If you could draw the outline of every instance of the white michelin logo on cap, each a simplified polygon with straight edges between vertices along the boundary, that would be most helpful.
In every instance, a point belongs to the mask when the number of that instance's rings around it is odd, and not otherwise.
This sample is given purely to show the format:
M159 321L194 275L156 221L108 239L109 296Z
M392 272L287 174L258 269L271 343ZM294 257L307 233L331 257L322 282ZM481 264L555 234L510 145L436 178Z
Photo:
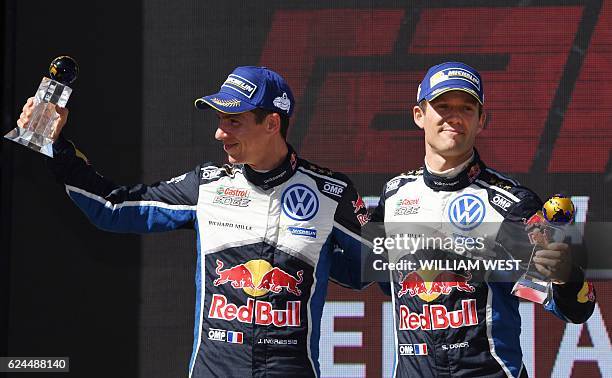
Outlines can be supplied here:
M430 81L430 87L433 87L443 81L454 79L459 79L464 80L469 82L473 85L480 91L480 83L477 77L468 71L462 68L447 68L442 70L431 76Z
M274 106L275 106L280 109L288 112L290 108L291 104L291 102L286 93L284 92L282 96L283 97L276 97L273 101Z
M251 98L257 89L257 85L253 83L245 78L234 74L230 74L226 80L222 85L222 87L226 87L236 91L248 98Z

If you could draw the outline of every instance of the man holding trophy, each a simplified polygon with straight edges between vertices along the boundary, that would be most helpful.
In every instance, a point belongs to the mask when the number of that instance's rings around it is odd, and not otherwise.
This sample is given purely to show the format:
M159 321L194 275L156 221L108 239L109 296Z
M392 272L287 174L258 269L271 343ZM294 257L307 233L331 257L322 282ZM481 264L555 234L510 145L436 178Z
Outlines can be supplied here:
M288 85L280 75L264 67L237 67L223 83L218 93L197 99L195 104L198 109L214 109L219 121L214 137L222 143L230 164L220 165L205 163L177 177L150 185L120 186L98 174L85 156L61 134L68 117L67 109L51 104L41 106L58 111L58 116L52 118L45 138L54 140L49 164L58 179L65 184L68 195L96 226L108 231L141 233L193 228L197 233L198 261L196 273L197 292L193 350L189 368L189 377L232 376L320 376L318 353L321 316L329 277L345 285L358 288L362 286L359 272L362 247L360 228L369 218L362 200L347 177L300 159L286 140L289 120L295 106L293 95ZM19 129L14 134L19 136L31 130L41 102L29 98L17 122Z
M593 312L595 297L592 285L586 282L581 268L573 264L571 252L567 244L542 240L547 234L546 227L534 218L542 207L542 202L535 193L485 165L474 147L476 137L485 125L483 82L475 68L459 62L446 62L430 68L418 88L417 103L413 108L414 122L424 131L425 147L425 164L423 168L396 176L386 184L370 223L383 222L388 236L395 226L405 235L419 235L405 231L420 227L447 231L454 241L474 240L482 229L492 241L490 251L523 260L524 271L514 275L499 271L480 272L415 269L409 273L389 270L390 287L384 287L392 297L396 343L395 376L460 377L526 377L519 338L521 327L518 297L544 304L545 308L564 321L579 323L585 322ZM440 255L449 260L466 258L459 251L434 249L402 254L406 258L426 258ZM528 239L537 235L534 229L536 222L540 225L541 236L538 243Z

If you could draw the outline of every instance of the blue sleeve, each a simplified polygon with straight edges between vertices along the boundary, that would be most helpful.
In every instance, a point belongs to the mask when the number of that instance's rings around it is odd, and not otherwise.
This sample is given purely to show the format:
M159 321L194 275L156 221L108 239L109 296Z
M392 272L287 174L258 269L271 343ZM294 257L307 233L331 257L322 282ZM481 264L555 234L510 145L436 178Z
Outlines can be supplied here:
M595 290L593 284L585 280L584 274L581 268L574 266L570 278L567 283L561 285L553 284L553 294L551 300L545 305L545 309L566 322L579 323L583 323L588 320L593 312L596 298Z
M364 281L362 267L364 258L371 248L371 243L362 238L361 233L361 228L369 221L369 216L365 204L360 196L350 182L346 189L345 189L336 209L332 234L333 240L339 248L336 248L333 253L330 274L330 279L335 282L348 287L356 289L363 289L371 283Z
M94 225L106 231L141 233L163 231L192 226L195 221L199 182L199 168L165 182L160 182L150 185L119 186L97 173L83 154L69 141L61 137L53 144L54 158L48 160L48 165L58 180L65 185L68 195Z

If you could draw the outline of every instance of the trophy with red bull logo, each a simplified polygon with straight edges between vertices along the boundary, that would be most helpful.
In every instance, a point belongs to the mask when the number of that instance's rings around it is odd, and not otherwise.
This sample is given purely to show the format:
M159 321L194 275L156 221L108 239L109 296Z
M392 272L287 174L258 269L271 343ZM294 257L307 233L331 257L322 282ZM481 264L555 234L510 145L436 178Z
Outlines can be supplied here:
M573 222L575 213L575 208L570 198L557 193L544 203L543 207L528 219L524 219L525 230L528 234L529 240L533 247L526 271L515 284L512 290L513 295L541 304L546 302L551 292L551 281L545 279L535 269L532 262L535 252L541 249L545 249L550 242L562 242L565 238L566 234L564 228Z
M52 147L54 140L54 135L53 124L58 117L55 106L65 107L72 90L68 85L75 81L78 75L78 66L75 60L68 56L61 56L54 59L51 63L49 70L49 77L43 77L43 78L34 97L34 109L30 121L23 127L16 127L4 136L5 138L21 144L35 151L39 152L53 158Z

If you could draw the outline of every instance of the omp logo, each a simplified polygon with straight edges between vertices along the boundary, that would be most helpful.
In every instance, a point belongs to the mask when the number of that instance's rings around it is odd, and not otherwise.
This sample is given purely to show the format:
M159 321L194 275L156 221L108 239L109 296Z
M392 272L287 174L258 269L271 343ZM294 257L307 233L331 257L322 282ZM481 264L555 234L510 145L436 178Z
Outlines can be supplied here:
M225 341L226 335L226 331L221 329L214 329L210 328L208 332L208 338L209 340L218 341Z
M300 184L295 184L286 189L282 195L282 211L291 219L299 221L306 221L312 219L318 211L319 203L317 196L311 189L304 185Z
M428 353L427 348L427 344L422 343L424 344L399 344L399 351L400 355L405 356L410 356L417 355L415 356L423 355L427 355Z
M493 198L492 203L493 201L493 204L499 207L504 210L507 210L512 204L512 202L508 199L502 196L503 195L496 194Z
M396 180L389 181L386 186L385 193L387 193L398 188L400 183L400 179L394 179Z
M251 98L257 88L257 85L242 77L234 74L230 74L222 86L236 91L248 98Z
M201 171L202 179L209 180L217 178L221 176L221 170L217 167L211 166L207 166L209 167L205 167L201 168Z
M486 211L483 201L475 195L471 194L465 194L458 197L452 201L449 207L449 218L454 226L464 231L467 231L475 228L483 221Z
M341 197L342 194L345 188L339 185L333 184L329 182L325 182L322 191L329 194L339 197Z
M237 344L243 344L243 333L241 332L222 330L224 329L215 329L211 328L208 332L208 339L214 341L218 341Z

